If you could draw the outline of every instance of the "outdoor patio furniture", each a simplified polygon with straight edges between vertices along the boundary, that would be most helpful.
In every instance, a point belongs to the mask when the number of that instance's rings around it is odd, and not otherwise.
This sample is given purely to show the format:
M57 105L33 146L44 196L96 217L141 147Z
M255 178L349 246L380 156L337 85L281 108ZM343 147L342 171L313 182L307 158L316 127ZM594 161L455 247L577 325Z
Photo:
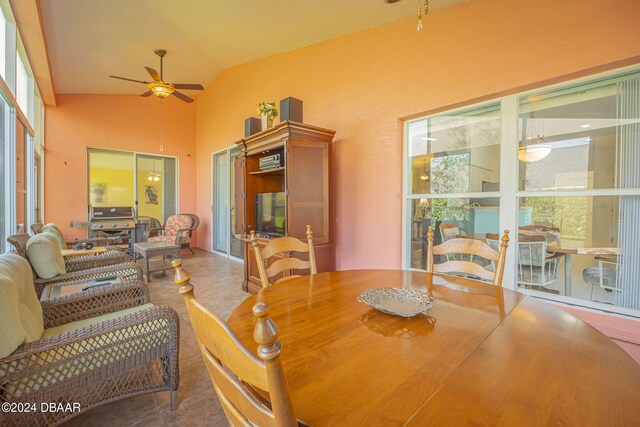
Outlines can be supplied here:
M189 249L192 254L194 253L190 246L190 243L193 231L197 229L200 221L198 216L193 214L181 214L169 216L162 228L152 228L145 230L144 237L145 242L162 242L171 243L180 246L180 249Z
M590 300L593 300L593 290L595 286L605 290L607 292L618 292L621 290L617 285L617 273L618 263L617 258L597 256L596 255L597 267L589 267L583 270L583 278L587 284L591 285L591 291Z
M136 243L133 245L134 255L138 255L144 259L145 273L146 280L150 282L150 272L162 271L173 268L166 260L167 255L171 260L179 258L180 247L178 245L162 241L155 241L153 242L146 242ZM162 257L162 260L153 261L149 260L154 257Z
M176 312L168 307L149 304L148 291L142 282L131 283L130 289L111 289L112 300L106 299L103 290L40 304L32 284L31 270L25 259L13 254L0 255L0 287L4 296L0 301L0 403L38 404L36 411L0 412L0 425L57 425L99 405L139 394L166 390L171 392L171 410L177 407L179 322ZM65 411L42 411L41 403L69 404L74 409ZM96 297L103 306L102 313L83 309L83 305L94 308L98 306Z

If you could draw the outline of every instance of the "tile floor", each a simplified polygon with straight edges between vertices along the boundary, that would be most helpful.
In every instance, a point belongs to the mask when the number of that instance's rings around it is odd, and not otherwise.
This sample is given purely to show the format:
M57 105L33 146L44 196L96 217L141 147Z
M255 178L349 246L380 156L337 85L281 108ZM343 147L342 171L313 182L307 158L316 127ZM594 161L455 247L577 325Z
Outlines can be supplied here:
M165 276L153 272L149 285L152 303L169 305L177 311L181 319L180 334L180 383L178 395L179 407L174 411L169 410L169 391L143 395L119 401L96 408L64 424L65 427L88 426L94 427L101 426L228 426L227 420L219 403L198 349L185 306L172 279L172 273L168 270ZM214 312L226 320L235 307L249 295L241 290L243 268L241 264L207 252L195 249L195 255L191 255L188 251L182 251L184 269L191 274L196 296Z

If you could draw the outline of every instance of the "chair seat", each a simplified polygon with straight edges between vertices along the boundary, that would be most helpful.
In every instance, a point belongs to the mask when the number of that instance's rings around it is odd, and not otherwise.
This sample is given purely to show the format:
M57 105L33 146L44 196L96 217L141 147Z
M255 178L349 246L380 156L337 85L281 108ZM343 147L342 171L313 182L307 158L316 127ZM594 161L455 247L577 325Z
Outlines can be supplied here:
M3 387L6 397L19 398L22 394L30 393L53 385L59 382L134 357L139 358L153 349L163 345L171 339L168 326L166 319L159 319L136 325L132 324L124 328L101 334L99 332L99 324L153 308L154 304L144 304L136 307L62 325L44 330L42 339L71 335L84 328L93 327L98 328L98 334L61 346L55 346L49 350L32 355L28 360L22 359L18 362L21 366L14 366L15 362L0 365L0 376L10 376L12 371L33 367L37 368L49 365L47 370L37 369L31 375L21 376L11 380ZM148 359L154 359L149 354ZM117 342L117 347L112 345Z
M149 237L147 241L150 242L163 242L175 244L176 238L176 236L171 236L159 235L161 236L157 236ZM189 236L188 235L182 237L182 243L189 243Z

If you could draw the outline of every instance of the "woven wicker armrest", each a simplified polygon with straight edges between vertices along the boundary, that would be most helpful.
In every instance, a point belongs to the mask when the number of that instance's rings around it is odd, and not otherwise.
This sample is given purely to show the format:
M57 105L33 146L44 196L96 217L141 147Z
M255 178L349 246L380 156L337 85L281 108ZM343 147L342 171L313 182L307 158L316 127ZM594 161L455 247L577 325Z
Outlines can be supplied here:
M164 233L164 228L148 228L150 229L146 229L144 233L144 240L147 241L149 237L152 237L158 235L160 233ZM152 235L153 232L153 236Z
M132 262L114 265L79 271L57 276L50 279L35 278L34 283L37 294L41 295L43 288L48 284L68 282L76 281L86 279L92 279L113 276L115 275L121 277L125 280L143 280L143 270L138 264Z
M11 402L55 402L60 401L81 402L83 411L109 401L146 392L164 390L177 390L179 380L178 361L179 331L179 318L174 310L166 306L153 306L136 312L22 345L10 355L0 360L0 401ZM57 424L78 414L63 413L45 414L36 411L36 413L0 413L0 425L40 425Z
M85 319L142 305L150 302L149 288L141 281L134 280L119 283L96 287L85 291L48 301L41 302L45 328L49 328L79 320Z

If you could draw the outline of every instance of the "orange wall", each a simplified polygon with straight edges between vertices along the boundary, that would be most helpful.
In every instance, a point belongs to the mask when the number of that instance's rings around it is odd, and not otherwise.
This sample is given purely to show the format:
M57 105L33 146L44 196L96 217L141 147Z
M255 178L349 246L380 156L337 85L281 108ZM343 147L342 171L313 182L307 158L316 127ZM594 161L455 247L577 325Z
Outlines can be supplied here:
M211 83L197 99L197 130L198 212L202 219L200 231L202 247L210 249L210 153L231 144L243 136L243 119L255 115L258 101L277 101L290 95L304 100L304 122L337 130L334 152L336 208L337 265L339 269L373 267L396 268L401 266L402 150L400 118L506 92L520 90L524 87L566 79L640 61L640 1L544 0L533 3L528 0L473 0L429 14L423 33L416 33L415 17L351 34L228 69Z
M195 106L175 99L160 100L127 95L57 95L57 107L46 107L45 150L45 221L58 224L68 237L86 237L86 228L69 228L69 220L86 220L87 191L86 147L97 147L178 156L180 177L180 212L196 212L195 189L196 185L195 138ZM160 144L164 140L164 151L160 153Z

